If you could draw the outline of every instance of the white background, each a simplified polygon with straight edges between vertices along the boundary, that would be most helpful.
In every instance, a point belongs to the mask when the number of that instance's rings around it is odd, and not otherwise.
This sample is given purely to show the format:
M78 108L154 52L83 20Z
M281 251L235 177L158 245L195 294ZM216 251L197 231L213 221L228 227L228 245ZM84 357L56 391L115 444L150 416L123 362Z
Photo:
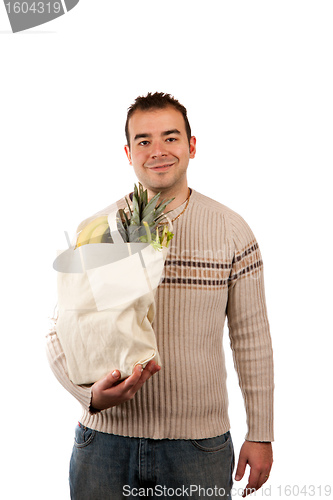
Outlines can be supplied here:
M251 226L261 246L265 267L266 296L274 348L276 379L274 464L269 482L272 497L287 496L283 491L287 485L323 487L331 481L332 420L331 415L332 258L331 253L332 208L331 199L333 89L333 7L331 1L224 1L155 0L97 1L82 0L71 12L43 26L12 35L4 6L0 5L1 78L0 83L1 240L2 336L1 359L2 491L7 488L6 499L64 500L69 498L67 479L74 429L81 412L79 404L60 386L49 369L44 352L45 337L56 300L56 277L51 265L57 248L66 247L65 230L71 235L81 220L131 191L136 180L123 152L126 111L136 96L152 91L170 92L187 107L193 133L197 138L197 155L188 168L189 186L239 212ZM237 458L246 430L243 404L230 353L226 327L225 343L228 364L231 429ZM236 487L245 485L247 476Z

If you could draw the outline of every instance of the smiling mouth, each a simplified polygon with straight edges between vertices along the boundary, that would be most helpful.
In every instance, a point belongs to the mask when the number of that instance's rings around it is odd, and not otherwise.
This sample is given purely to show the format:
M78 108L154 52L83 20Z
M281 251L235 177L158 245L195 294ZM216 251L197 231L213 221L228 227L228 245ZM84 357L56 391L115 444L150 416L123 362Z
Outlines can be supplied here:
M154 167L149 167L150 170L158 171L162 171L167 169L171 167L174 164L172 163L170 164L158 165Z

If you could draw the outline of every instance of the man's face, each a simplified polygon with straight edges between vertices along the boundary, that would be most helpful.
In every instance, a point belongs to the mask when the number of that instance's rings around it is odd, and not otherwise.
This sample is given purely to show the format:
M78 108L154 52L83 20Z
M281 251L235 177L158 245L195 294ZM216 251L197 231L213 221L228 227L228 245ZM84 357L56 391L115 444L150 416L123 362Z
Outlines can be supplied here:
M194 159L196 150L196 138L191 136L190 145L186 132L183 114L171 106L164 109L156 109L144 111L138 110L134 112L129 121L129 127L130 147L125 145L125 151L139 181L152 193L163 192L178 192L187 187L186 173L190 157Z

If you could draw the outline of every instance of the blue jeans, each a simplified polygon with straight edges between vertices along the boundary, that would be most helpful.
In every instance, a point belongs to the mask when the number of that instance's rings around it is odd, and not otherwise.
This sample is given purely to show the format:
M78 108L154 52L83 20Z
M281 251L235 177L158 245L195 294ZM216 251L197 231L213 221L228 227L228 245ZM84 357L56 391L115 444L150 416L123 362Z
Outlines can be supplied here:
M70 488L72 500L119 500L141 497L154 499L183 498L201 499L205 497L231 499L230 492L233 483L232 476L234 465L234 451L230 431L220 436L206 439L190 440L172 440L166 439L158 440L142 438L132 438L103 433L90 429L80 424L76 427L74 445L70 463Z

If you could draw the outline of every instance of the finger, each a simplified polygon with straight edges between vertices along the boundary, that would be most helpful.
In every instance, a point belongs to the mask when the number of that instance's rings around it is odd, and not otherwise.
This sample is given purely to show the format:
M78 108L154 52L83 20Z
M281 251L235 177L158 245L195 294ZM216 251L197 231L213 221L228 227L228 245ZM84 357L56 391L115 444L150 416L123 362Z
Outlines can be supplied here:
M142 371L141 376L137 383L130 388L129 393L132 396L141 388L148 379L158 371L159 371L161 367L157 365L155 361L151 360Z
M118 381L120 377L120 373L119 370L113 370L113 371L107 374L103 379L99 381L98 385L100 390L106 390L110 388Z
M266 472L265 471L261 473L259 480L259 489L269 478L269 472L270 471Z
M126 391L130 390L131 389L137 384L141 377L143 372L142 366L140 365L136 365L131 375L124 380L122 384L122 388Z
M161 369L161 367L160 366L156 364L156 362L152 360L147 365L143 371L140 379L137 384L137 386L141 387L147 380Z
M255 488L251 488L248 484L243 491L242 497L244 498L248 495L250 495L256 491L256 489Z
M244 497L260 488L261 484L259 484L260 472L261 471L255 470L252 466L250 473L249 479L242 496Z
M247 463L245 456L244 459L242 454L240 454L237 467L235 478L236 481L238 481L242 479L244 475Z
M143 371L143 376L148 376L148 378L155 373L161 369L161 367L153 360L151 360L146 366Z

